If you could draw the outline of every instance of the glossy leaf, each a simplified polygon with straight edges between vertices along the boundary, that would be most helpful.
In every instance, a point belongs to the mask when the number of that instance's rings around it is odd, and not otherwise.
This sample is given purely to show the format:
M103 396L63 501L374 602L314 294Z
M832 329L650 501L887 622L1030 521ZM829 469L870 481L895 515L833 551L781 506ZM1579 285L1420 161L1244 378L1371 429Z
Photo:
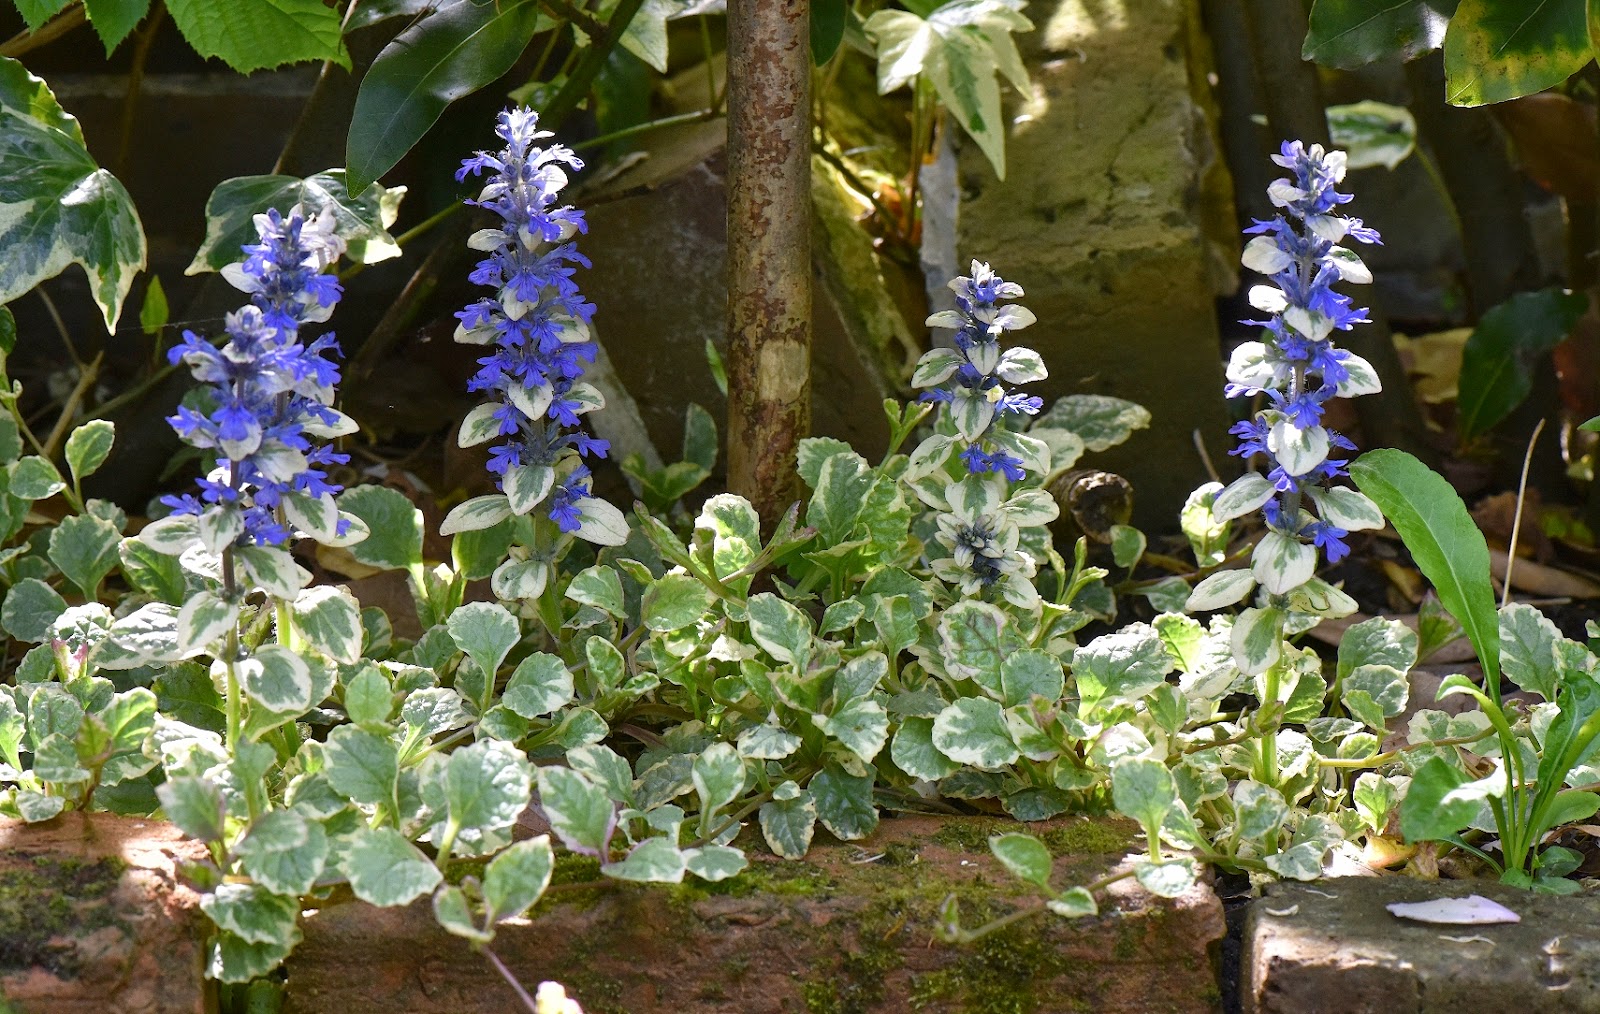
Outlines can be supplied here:
M1309 16L1308 33L1302 49L1303 58L1327 66L1350 70L1379 60L1410 60L1444 44L1447 26L1460 0L1315 0Z
M361 191L393 167L429 130L449 104L488 85L510 69L540 26L537 0L499 0L491 5L455 0L409 26L381 52L361 81L347 143L348 184Z
M348 69L351 61L343 43L340 11L317 0L230 0L224 5L211 0L167 0L167 9L182 35L201 56L218 58L240 74L305 61L331 61Z
M387 230L394 224L406 187L386 188L375 182L354 198L346 190L344 169L332 169L304 178L280 175L243 176L225 180L215 188L206 203L206 235L185 273L191 275L217 270L242 259L241 246L259 241L252 218L272 208L284 213L297 204L303 206L309 216L330 209L335 219L335 232L346 242L346 256L355 263L370 264L401 255L401 250Z
M1587 307L1587 297L1552 288L1534 292L1520 293L1485 313L1465 345L1462 357L1458 402L1458 427L1463 440L1470 440L1484 433L1508 416L1530 394L1534 370L1543 358L1568 335Z
M1560 84L1590 61L1592 55L1585 0L1461 0L1447 32L1444 48L1447 100L1454 105L1473 106L1509 100Z

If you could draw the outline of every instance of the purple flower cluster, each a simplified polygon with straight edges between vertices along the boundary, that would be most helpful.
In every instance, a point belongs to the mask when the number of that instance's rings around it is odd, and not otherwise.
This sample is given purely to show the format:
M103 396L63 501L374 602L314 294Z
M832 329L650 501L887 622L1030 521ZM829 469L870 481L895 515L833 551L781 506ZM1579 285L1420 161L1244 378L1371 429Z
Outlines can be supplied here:
M577 502L589 498L590 474L581 457L605 457L609 444L580 430L580 416L604 405L596 389L580 381L586 364L594 361L597 351L588 326L595 307L584 299L572 277L577 267L590 265L569 240L587 229L581 210L555 204L568 179L564 166L579 171L584 165L572 151L557 143L541 148L533 143L552 134L537 130L537 114L525 107L501 112L496 132L506 146L496 153L480 152L463 162L456 179L490 174L476 200L466 202L491 211L502 219L499 226L474 233L469 245L487 254L470 275L472 282L497 289L496 296L477 300L458 313L457 341L494 347L478 361L481 367L468 388L487 392L498 403L482 422L492 426L489 468L504 489L510 472L521 469L556 468L559 478L542 504L563 532L577 531L583 521Z
M1268 526L1288 537L1311 541L1331 563L1347 556L1346 529L1301 511L1302 494L1315 494L1346 473L1347 460L1333 453L1355 449L1348 439L1322 425L1326 401L1336 396L1349 397L1378 391L1378 381L1369 363L1332 344L1331 335L1368 321L1367 311L1333 288L1337 282L1368 283L1372 273L1355 253L1339 245L1346 237L1368 244L1380 242L1377 231L1335 211L1353 198L1335 189L1346 173L1346 155L1295 142L1285 142L1273 160L1291 174L1269 186L1269 198L1282 212L1269 221L1258 221L1245 232L1254 236L1243 253L1243 265L1270 277L1271 284L1255 286L1250 293L1251 304L1270 316L1243 322L1266 329L1265 341L1245 342L1234 353L1228 368L1227 397L1267 395L1265 408L1231 428L1241 442L1231 453L1246 457L1262 455L1271 463L1267 476L1273 490L1262 506Z
M1041 358L1031 349L1017 347L1001 352L999 339L1007 331L1020 330L1036 321L1032 312L1017 304L1001 305L1001 301L1022 297L1022 287L995 274L988 264L972 261L971 275L958 277L949 283L956 296L957 309L935 313L926 320L929 327L953 328L956 349L934 349L921 358L912 382L914 387L931 388L922 398L947 405L960 437L967 443L960 456L970 475L997 474L1012 482L1025 478L1024 460L994 440L1000 423L1010 416L1035 416L1042 408L1042 399L1007 389L1004 384L1021 384L1044 379L1048 375Z
M353 422L330 406L340 369L325 353L340 354L331 333L303 345L298 332L303 325L327 321L342 292L336 276L324 273L345 250L329 210L309 218L298 204L285 216L274 210L254 218L260 242L242 247L246 259L221 270L228 282L250 295L250 303L225 318L229 341L219 349L190 330L169 353L170 362L187 364L196 380L204 384L205 412L184 405L168 420L186 443L219 453L214 471L199 481L200 495L165 496L161 499L177 515L202 515L219 510L239 513L239 523L225 522L225 530L238 529L235 544L280 545L293 535L282 508L287 501L318 502L323 511L332 511L331 497L343 488L328 481L328 467L348 463L349 457L313 440L354 432Z

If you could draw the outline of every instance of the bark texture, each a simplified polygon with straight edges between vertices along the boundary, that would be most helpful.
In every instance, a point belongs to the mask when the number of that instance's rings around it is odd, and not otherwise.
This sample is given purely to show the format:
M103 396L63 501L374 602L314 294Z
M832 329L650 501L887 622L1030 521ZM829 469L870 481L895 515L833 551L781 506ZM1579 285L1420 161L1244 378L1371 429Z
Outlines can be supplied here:
M798 442L808 434L810 419L811 317L810 93L809 0L731 0L728 6L729 116L728 120L729 358L728 462L730 491L750 499L768 528L799 495L796 461Z

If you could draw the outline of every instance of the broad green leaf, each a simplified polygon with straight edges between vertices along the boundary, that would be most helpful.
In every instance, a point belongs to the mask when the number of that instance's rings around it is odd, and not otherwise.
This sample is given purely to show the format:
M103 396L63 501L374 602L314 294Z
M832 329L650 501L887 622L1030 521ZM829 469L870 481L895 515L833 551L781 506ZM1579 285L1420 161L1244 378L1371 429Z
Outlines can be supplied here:
M353 664L360 659L363 637L359 604L348 590L342 586L320 585L303 590L295 599L292 608L295 627L313 647L341 663Z
M114 329L134 276L145 267L146 243L139 217L124 186L90 157L77 121L62 110L45 84L13 59L0 57L0 303L10 302L72 264L81 265L89 279L91 292L109 331Z
M114 441L114 424L107 420L97 419L87 422L73 430L65 444L65 456L72 474L78 482L97 471L109 455Z
M389 680L382 669L375 665L363 664L355 676L349 679L344 689L344 701L346 712L352 723L359 725L380 725L387 722L394 709L395 694Z
M759 820L764 838L774 853L785 859L799 859L805 855L813 838L817 816L817 806L810 793L800 788L796 783L790 781L782 784L774 791L772 799L760 808Z
M85 11L92 27L101 40L108 57L148 13L152 0L84 0Z
M695 758L693 769L693 783L698 796L703 817L710 816L728 805L738 798L745 785L744 761L732 745L725 743L716 743Z
M67 608L67 603L56 591L43 581L36 578L25 578L10 588L0 609L0 622L12 637L25 642L38 643L46 640L53 624Z
M852 774L839 764L830 762L810 782L808 788L815 805L818 819L828 830L841 840L850 841L867 837L877 828L879 821L873 798L874 772L868 767L862 775Z
M1506 418L1531 393L1534 371L1555 346L1565 340L1587 307L1587 297L1554 288L1518 294L1485 312L1463 349L1460 371L1457 419L1462 440L1469 441L1481 435Z
M390 803L394 801L399 772L396 746L386 738L353 726L340 726L330 731L324 749L325 763L324 774L335 790L355 802L370 805Z
M1101 705L1109 707L1133 704L1165 682L1166 675L1174 669L1174 663L1159 635L1150 626L1138 624L1115 633L1104 635L1079 648L1073 657L1072 674L1081 700L1086 707Z
M360 828L341 843L342 851L339 864L349 881L352 891L359 899L381 907L404 905L434 890L443 878L436 866L400 833L390 828Z
M253 821L247 834L234 848L251 878L275 894L297 897L308 892L324 868L329 852L327 835L321 823L307 819L294 809L271 811Z
M687 862L683 854L672 841L663 837L649 838L635 846L622 861L603 865L602 871L606 876L630 881L652 883L680 883L687 871Z
M1352 69L1380 60L1410 60L1444 44L1447 26L1460 0L1316 0L1309 15L1309 28L1302 51L1303 58L1330 67Z
M317 0L229 0L225 6L210 0L167 0L167 10L186 41L202 56L218 58L240 74L306 61L331 61L349 70L351 60L341 39L341 12Z
M275 893L262 886L233 883L223 883L201 898L200 907L218 927L251 943L273 943L289 939L294 931L299 914L299 907L294 898Z
M521 637L520 627L515 617L506 609L497 603L474 602L464 605L454 611L447 620L447 628L458 648L469 655L491 682L500 665Z
M1088 450L1099 452L1126 441L1135 431L1149 427L1151 419L1150 411L1137 404L1113 397L1098 395L1071 395L1059 399L1033 423L1032 429L1063 429L1078 436Z
M484 900L492 922L520 916L543 896L554 868L554 856L548 835L541 835L530 840L519 841L499 853L488 865L483 882Z
M309 218L326 210L333 215L336 233L346 242L346 256L354 263L369 264L400 256L400 248L387 230L394 224L406 187L387 188L375 182L354 198L346 190L344 169L332 169L304 178L279 175L246 176L225 180L215 188L206 203L206 235L185 273L191 275L212 271L242 260L241 246L259 242L253 218L274 208L285 214L299 204Z
M1000 704L986 698L964 698L948 706L934 721L932 729L932 743L949 760L983 770L995 770L1016 762L1020 753L1010 734Z
M170 309L163 286L158 275L152 274L141 303L139 318L141 328L147 337L157 338L170 319Z
M1382 449L1365 453L1350 466L1352 477L1361 491L1377 503L1397 530L1416 563L1435 588L1442 604L1461 623L1485 670L1491 693L1499 693L1499 628L1490 578L1488 545L1459 497L1447 481L1405 451Z
M751 637L764 649L780 662L802 665L811 653L812 630L809 618L795 606L771 593L761 593L750 598L747 606Z
M501 698L502 704L523 718L532 719L554 712L573 701L574 683L571 673L557 656L537 651L521 661L513 672Z
M1050 890L1049 882L1053 867L1053 860L1049 851L1040 840L1031 835L1013 832L989 837L989 846L992 853L1013 875L1046 891Z
M187 583L179 558L161 553L136 538L124 538L118 550L122 574L136 589L161 601L181 606L187 597Z
M1113 801L1118 811L1141 824L1152 835L1158 830L1173 807L1179 805L1175 783L1165 764L1149 758L1129 757L1117 762L1112 771L1112 785Z
M220 790L208 780L193 776L170 777L156 789L165 817L190 837L206 842L221 840L224 833L224 805Z
M346 490L338 499L339 508L362 520L371 532L366 539L349 547L348 551L360 564L387 569L404 569L422 564L423 518L421 511L403 494L391 488L372 485L363 485Z
M1408 670L1416 663L1418 655L1418 635L1401 622L1380 617L1375 617L1353 625L1346 630L1339 643L1337 673L1341 681L1358 667L1369 665L1385 665L1400 670Z
M537 0L498 0L490 5L460 2L442 7L406 28L379 55L361 81L347 143L348 184L362 190L394 166L424 136L450 103L477 91L508 71L541 26Z
M30 32L36 32L48 21L67 7L71 0L16 0L16 6Z
M1477 815L1479 808L1477 800L1451 799L1450 794L1470 780L1467 776L1442 758L1434 757L1415 771L1400 810L1400 831L1410 843L1447 838L1466 827Z
M451 752L444 773L444 795L448 810L448 820L457 826L465 840L472 841L509 829L529 803L532 783L531 768L524 754L509 744L495 740L481 740Z
M827 716L813 716L816 725L847 748L864 762L870 764L888 741L889 718L883 706L869 697L858 697L849 701Z
M569 850L587 855L602 855L615 825L615 807L605 791L577 772L563 767L540 767L537 772L540 805L552 828Z
M1025 704L1037 696L1053 706L1060 698L1064 688L1064 674L1059 658L1043 650L1031 648L1009 653L1000 666L1000 678L1003 703L1009 706Z
M960 765L947 757L935 746L933 738L934 719L926 717L908 717L902 720L894 735L890 756L898 768L915 778L936 781L959 770Z
M1583 68L1592 57L1584 0L1461 0L1446 34L1444 49L1447 100L1454 105L1473 106L1510 100L1560 84Z
M119 562L118 549L122 538L116 526L100 518L85 514L68 516L61 521L50 534L49 555L51 560L86 599L94 600L103 579Z
M653 583L644 594L641 610L642 623L652 631L668 632L688 627L706 618L712 604L712 594L701 581L687 574L667 574Z

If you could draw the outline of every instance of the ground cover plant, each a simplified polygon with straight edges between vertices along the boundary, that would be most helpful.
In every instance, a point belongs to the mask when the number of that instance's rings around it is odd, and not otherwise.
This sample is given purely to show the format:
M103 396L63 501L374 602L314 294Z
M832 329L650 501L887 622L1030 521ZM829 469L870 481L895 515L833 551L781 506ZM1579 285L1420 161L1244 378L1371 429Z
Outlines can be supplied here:
M625 509L595 491L612 449L586 426L607 400L589 375L600 355L591 324L606 313L582 294L587 218L562 195L585 162L514 104L455 175L473 186L470 281L485 293L456 313L455 343L478 367L456 445L481 451L496 491L456 503L435 532L406 494L379 484L339 484L359 422L340 409L341 349L333 334L345 273L384 256L399 194L376 183L352 199L343 176L253 178L219 188L197 260L240 293L216 334L187 332L167 357L194 385L169 421L197 467L141 519L83 490L114 448L116 428L100 418L38 438L8 377L0 417L0 623L19 650L0 697L0 815L34 823L77 809L164 818L207 847L210 861L185 869L213 926L207 974L230 985L271 977L300 940L300 913L345 892L378 907L428 903L442 928L476 945L500 975L496 931L540 902L561 852L590 857L608 880L662 884L737 878L755 849L798 861L819 836L864 840L892 810L1004 813L1019 824L989 841L1001 864L1040 892L1040 903L973 927L953 899L932 931L966 942L1025 918L1095 916L1116 879L1168 898L1189 892L1206 864L1264 879L1317 879L1334 849L1360 847L1392 866L1422 852L1467 855L1509 884L1568 893L1582 856L1550 839L1600 810L1600 659L1527 604L1495 603L1487 545L1449 483L1400 450L1356 450L1328 421L1330 401L1378 394L1378 369L1334 342L1369 321L1346 290L1374 278L1354 246L1379 236L1346 213L1345 153L1289 141L1275 155L1274 216L1253 226L1244 253L1260 337L1235 349L1226 370L1245 475L1195 490L1179 521L1192 557L1149 579L1150 539L1126 523L1057 545L1057 480L1150 424L1143 407L1111 397L1033 395L1049 368L1020 334L1037 322L996 252L948 283L955 305L926 319L939 336L911 373L912 399L884 402L889 448L876 462L837 438L806 438L794 463L806 496L778 518L730 491L691 497L716 464L719 437L709 413L689 414L683 461L658 470L626 463L646 502ZM893 59L878 67L883 90L910 84L921 146L944 105L1000 170L996 69L1012 82L1020 4L992 1L876 13L859 27ZM42 81L0 59L0 107L59 154L64 190L88 195L51 215L101 213L104 243L79 253L104 316L114 320L143 252L137 221ZM1327 660L1306 635L1358 609L1330 571L1350 554L1353 534L1393 526L1443 604L1417 632L1389 617L1353 622ZM1027 824L1064 814L1113 812L1140 825L1143 847L1105 881L1064 884ZM1418 710L1396 740L1417 660L1459 631L1473 643L1485 678L1449 677L1439 693L1472 697L1475 711ZM323 553L404 578L409 615L370 606L310 569ZM539 22L538 4L453 5L414 33L516 30L525 46ZM404 154L421 130L365 148L359 184ZM535 996L511 980L530 1010L572 1009L553 984ZM951 69L951 52L986 66L975 85ZM549 833L515 833L530 812Z

